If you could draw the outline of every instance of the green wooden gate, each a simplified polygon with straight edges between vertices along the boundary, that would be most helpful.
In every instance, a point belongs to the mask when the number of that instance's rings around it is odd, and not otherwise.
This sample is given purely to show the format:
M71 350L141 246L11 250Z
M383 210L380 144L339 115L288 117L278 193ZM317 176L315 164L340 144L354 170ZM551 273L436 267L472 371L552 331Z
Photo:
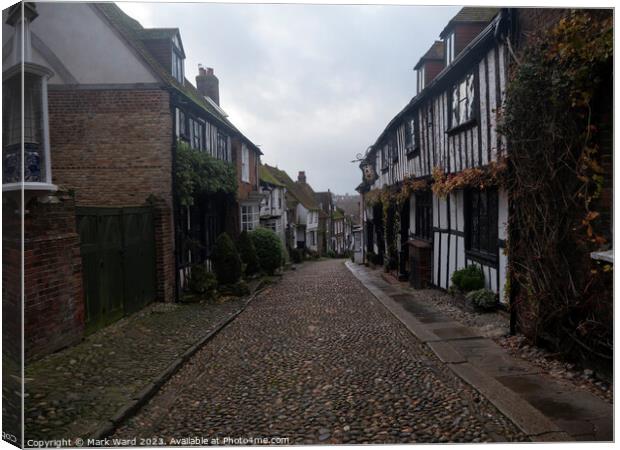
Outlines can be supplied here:
M127 208L78 207L76 212L81 245L86 332L90 333L119 319L125 315L137 311L155 298L155 255L153 217L152 209L147 207Z

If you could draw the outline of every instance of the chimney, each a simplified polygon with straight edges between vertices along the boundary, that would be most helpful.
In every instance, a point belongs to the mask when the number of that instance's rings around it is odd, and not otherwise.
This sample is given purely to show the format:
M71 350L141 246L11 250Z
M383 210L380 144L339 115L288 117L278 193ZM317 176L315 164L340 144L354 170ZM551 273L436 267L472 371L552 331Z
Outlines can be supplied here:
M306 178L305 171L299 171L298 176L298 182L302 183L306 183Z
M197 89L202 96L208 97L219 106L220 105L219 96L219 80L214 74L213 68L205 68L199 63L198 69L199 73L196 77L196 83Z

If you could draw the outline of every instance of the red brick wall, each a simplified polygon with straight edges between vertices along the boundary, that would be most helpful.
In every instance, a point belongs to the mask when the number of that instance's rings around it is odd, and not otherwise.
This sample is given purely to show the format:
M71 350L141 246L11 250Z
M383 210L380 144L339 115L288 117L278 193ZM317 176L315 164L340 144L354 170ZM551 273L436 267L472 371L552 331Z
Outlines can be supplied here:
M49 120L53 183L75 191L76 206L117 207L146 205L147 199L153 197L157 199L156 224L156 255L157 259L158 299L162 301L172 301L174 297L174 241L172 203L172 135L173 117L170 111L169 94L162 90L71 90L49 89Z
M528 40L534 33L548 31L558 20L569 12L569 9L551 8L517 8L518 38L518 42L519 46L523 46L527 45Z
M454 45L455 49L455 56L457 56L488 24L480 23L472 23L470 24L459 24L455 25L454 29L455 39Z
M38 198L32 199L27 205L24 221L25 238L24 243L24 300L25 320L24 324L26 361L74 344L81 340L84 328L84 314L79 237L76 230L75 206L73 197L64 191L53 197L53 202L44 203ZM18 286L19 280L21 252L15 233L3 234L3 279L10 284L4 287L3 293L19 303L19 291ZM3 206L3 229L13 229L19 226L21 219L14 205L6 201ZM12 280L6 280L10 273Z
M247 199L250 192L258 190L257 170L257 166L260 156L249 147L249 183L242 181L242 142L238 139L232 139L233 160L237 172L238 190L238 199L241 200Z
M445 66L443 61L437 61L431 60L426 62L424 66L425 70L425 86L429 85L438 74L442 71Z

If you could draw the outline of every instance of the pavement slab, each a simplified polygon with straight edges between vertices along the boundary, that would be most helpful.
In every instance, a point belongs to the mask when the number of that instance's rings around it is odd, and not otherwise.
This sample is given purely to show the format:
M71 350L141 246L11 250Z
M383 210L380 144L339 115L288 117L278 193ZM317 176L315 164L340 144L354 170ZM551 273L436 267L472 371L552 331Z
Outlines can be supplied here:
M480 336L477 330L454 321L441 319L442 313L427 302L421 303L414 295L401 288L398 293L392 293L391 297L401 308L391 308L392 313L416 336L424 342L452 371L482 394L534 441L613 441L613 406L585 390L576 390L571 386L558 382L533 365L513 357L491 339ZM399 288L393 284L387 284L380 272L347 262L348 269L374 294L386 285L392 290ZM384 298L378 297L380 301L389 307Z

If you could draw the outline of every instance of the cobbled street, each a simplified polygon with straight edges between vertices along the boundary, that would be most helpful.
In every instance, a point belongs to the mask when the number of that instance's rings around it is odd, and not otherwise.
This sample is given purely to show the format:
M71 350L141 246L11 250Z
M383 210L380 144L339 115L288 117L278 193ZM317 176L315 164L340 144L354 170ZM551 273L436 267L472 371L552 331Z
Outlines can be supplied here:
M241 315L201 349L161 390L140 412L117 430L114 438L157 437L170 444L170 438L288 438L290 444L345 443L475 442L524 440L525 436L484 398L458 378L432 354L359 283L339 259L304 263L296 271L286 273L281 281L258 296Z

